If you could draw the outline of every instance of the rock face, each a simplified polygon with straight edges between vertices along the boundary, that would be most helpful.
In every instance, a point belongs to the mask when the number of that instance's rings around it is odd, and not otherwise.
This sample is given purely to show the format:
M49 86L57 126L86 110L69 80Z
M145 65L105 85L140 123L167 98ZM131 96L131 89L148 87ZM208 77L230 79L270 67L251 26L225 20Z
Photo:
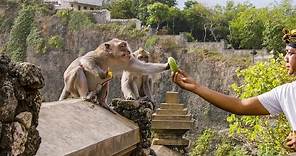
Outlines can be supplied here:
M154 156L155 155L154 151L150 148L151 146L151 122L153 110L156 106L152 102L145 98L140 99L135 101L136 100L123 100L118 98L112 100L112 105L114 108L114 110L123 116L137 123L140 129L140 142L137 146L137 148L134 153L131 154L134 156L146 156L150 155Z
M0 155L20 155L22 156L35 155L39 147L41 139L37 130L39 110L41 105L41 96L38 90L44 86L44 79L39 68L33 64L27 63L13 63L5 54L0 54L0 72L1 70L0 79Z

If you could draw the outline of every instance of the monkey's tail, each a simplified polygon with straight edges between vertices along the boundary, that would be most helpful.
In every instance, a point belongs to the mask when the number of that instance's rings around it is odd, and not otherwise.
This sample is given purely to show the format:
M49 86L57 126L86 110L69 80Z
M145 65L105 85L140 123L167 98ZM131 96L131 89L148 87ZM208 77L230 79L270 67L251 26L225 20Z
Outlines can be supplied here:
M59 98L59 102L60 101L67 98L70 94L67 90L66 87L64 87L62 92Z

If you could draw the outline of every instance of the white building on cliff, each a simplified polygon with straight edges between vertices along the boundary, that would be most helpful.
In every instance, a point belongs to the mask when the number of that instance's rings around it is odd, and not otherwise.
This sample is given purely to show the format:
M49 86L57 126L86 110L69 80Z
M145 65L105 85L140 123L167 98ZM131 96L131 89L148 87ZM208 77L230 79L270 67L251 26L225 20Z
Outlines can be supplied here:
M43 0L47 3L55 4L54 5L56 9L59 9L72 8L76 10L96 10L101 8L101 7L111 3L113 1L111 0Z

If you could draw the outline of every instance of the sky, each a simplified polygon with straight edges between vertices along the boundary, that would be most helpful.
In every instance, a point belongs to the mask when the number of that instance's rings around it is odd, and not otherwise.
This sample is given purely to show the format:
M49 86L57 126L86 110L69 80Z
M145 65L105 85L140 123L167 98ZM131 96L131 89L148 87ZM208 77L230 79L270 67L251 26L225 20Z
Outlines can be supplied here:
M257 7L264 7L268 6L268 5L273 3L274 5L274 2L280 2L280 0L232 0L236 3L241 3L246 1L250 2ZM225 5L227 1L228 0L197 0L197 1L202 3L206 5L207 6L211 7L217 5L217 4L221 5ZM178 6L179 8L183 8L184 6L184 2L187 0L177 0ZM296 0L293 0L293 4L295 5L296 4Z

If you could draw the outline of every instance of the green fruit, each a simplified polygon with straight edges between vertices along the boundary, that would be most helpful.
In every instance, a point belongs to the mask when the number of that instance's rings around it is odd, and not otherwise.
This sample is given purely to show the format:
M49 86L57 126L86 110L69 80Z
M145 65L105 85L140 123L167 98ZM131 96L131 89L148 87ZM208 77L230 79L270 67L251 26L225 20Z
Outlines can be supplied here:
M171 71L176 72L178 71L178 66L175 59L173 57L169 57L168 60L168 61Z

